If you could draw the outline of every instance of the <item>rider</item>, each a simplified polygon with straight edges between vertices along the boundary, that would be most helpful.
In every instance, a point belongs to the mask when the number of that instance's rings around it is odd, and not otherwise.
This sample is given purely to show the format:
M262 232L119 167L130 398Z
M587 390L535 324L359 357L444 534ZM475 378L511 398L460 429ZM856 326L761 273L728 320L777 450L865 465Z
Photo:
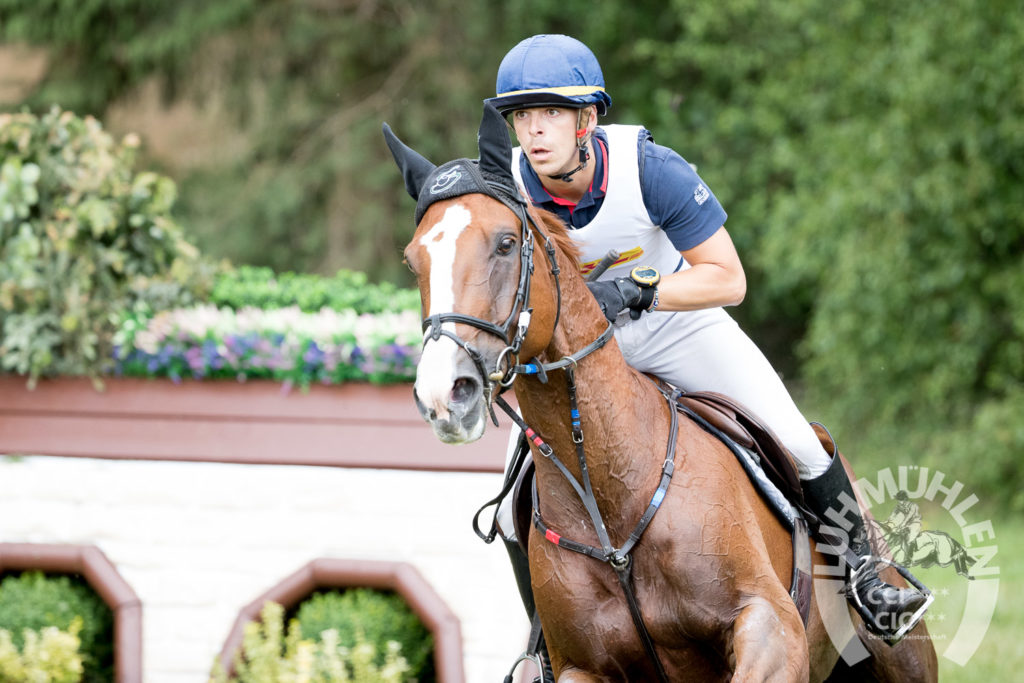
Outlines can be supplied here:
M613 248L620 258L589 287L607 317L615 323L615 337L628 363L685 391L715 391L732 397L758 415L790 450L798 467L808 506L820 517L831 508L844 516L851 548L858 558L871 555L859 509L842 501L853 501L853 489L839 458L828 455L764 355L721 307L740 304L745 294L745 273L725 225L726 213L708 186L679 154L656 143L643 126L596 125L611 103L597 58L582 42L564 35L537 35L521 41L503 59L497 72L496 97L488 99L510 122L521 145L513 153L512 172L535 205L561 216L581 250L584 274ZM858 574L856 592L876 617L869 628L889 640L895 634L884 625L917 623L927 602L922 592L888 586L870 566ZM529 613L533 610L526 564L516 544L509 545L515 571ZM506 541L514 540L508 505L498 514Z

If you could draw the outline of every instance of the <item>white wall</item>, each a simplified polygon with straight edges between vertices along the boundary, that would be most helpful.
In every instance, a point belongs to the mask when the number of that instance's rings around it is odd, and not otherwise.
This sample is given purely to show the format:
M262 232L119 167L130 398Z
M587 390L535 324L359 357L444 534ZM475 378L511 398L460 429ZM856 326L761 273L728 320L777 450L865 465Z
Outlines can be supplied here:
M500 488L500 474L441 473L313 467L105 460L35 456L0 461L0 542L94 544L103 551L143 602L145 683L203 683L241 608L309 561L318 557L402 561L414 565L460 620L468 682L500 681L525 643L528 626L501 541L488 547L471 532L471 514Z

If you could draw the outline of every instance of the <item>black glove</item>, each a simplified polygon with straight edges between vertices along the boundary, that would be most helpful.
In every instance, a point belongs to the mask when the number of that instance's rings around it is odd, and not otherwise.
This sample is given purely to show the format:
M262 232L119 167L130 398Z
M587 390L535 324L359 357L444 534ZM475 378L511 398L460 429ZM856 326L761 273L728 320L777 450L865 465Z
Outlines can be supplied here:
M630 278L615 278L617 279L585 283L601 307L604 314L609 321L614 321L620 312L626 309L630 309L630 317L634 320L638 319L643 311L649 310L655 298L656 286L642 287Z

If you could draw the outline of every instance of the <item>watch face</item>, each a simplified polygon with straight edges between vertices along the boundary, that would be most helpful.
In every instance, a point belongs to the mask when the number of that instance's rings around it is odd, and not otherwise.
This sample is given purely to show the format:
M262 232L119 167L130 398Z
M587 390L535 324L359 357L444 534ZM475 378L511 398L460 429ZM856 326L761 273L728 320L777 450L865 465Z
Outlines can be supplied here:
M654 268L650 266L638 266L631 271L631 278L640 285L649 286L655 286L660 280L660 273Z

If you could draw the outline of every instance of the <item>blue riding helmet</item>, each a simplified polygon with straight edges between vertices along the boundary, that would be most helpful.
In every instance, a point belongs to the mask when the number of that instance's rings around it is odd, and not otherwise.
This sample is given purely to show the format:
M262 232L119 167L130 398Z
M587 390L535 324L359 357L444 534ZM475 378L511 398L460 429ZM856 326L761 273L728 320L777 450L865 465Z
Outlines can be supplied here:
M508 52L499 66L496 83L496 97L486 99L503 114L515 109L548 105L564 107L580 108L595 104L599 115L604 115L613 100L605 91L603 74L596 58L588 47L576 39L563 35L542 34L525 39Z

